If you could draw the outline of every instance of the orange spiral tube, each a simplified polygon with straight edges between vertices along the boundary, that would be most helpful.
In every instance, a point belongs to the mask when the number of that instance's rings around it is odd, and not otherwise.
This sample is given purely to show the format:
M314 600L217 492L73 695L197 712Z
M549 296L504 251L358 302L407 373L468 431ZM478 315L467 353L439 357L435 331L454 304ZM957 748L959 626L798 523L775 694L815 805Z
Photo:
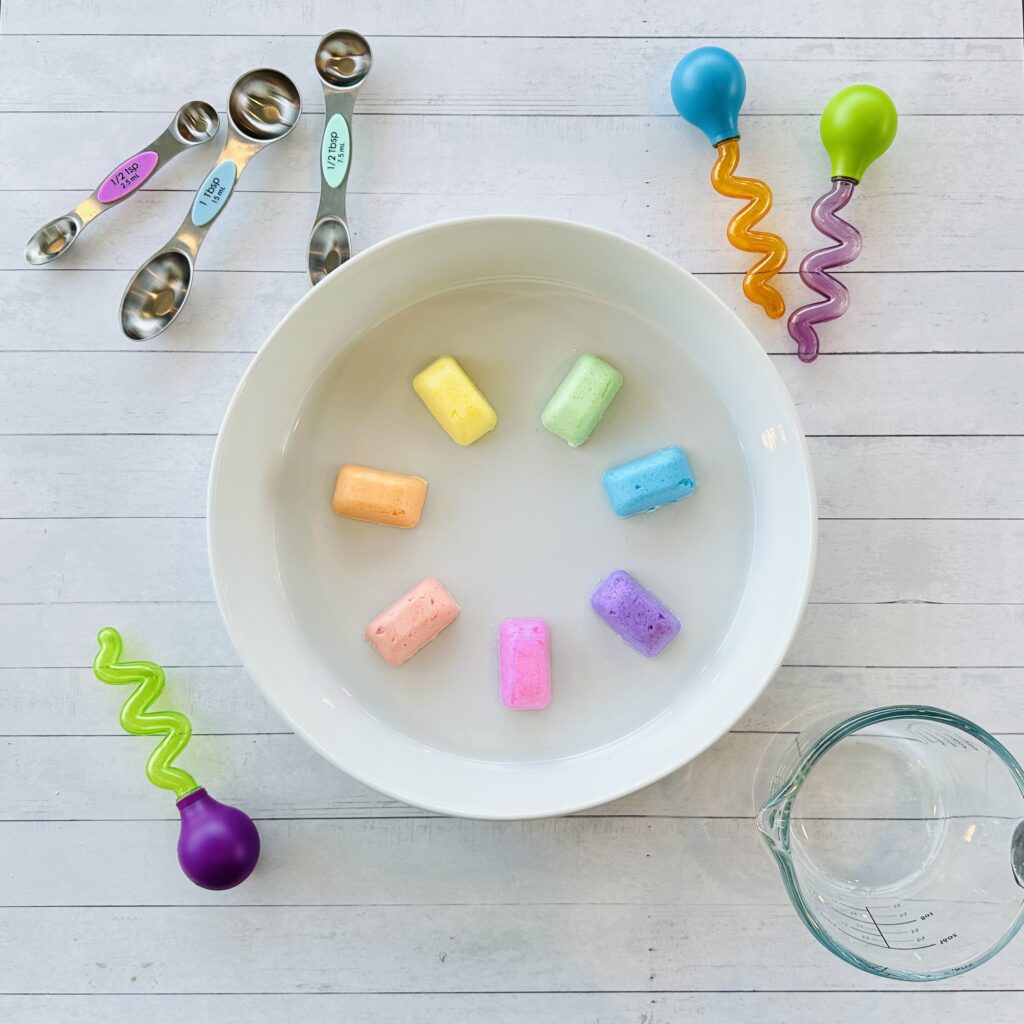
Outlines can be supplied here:
M781 293L767 282L783 268L788 255L787 245L781 237L771 233L751 230L772 208L772 193L768 186L760 180L733 176L739 161L739 139L733 138L721 142L716 146L718 157L712 170L712 184L718 193L731 198L751 200L748 204L730 220L727 231L730 244L743 251L766 254L746 274L743 281L743 290L749 300L761 306L770 318L779 319L785 312L785 303Z

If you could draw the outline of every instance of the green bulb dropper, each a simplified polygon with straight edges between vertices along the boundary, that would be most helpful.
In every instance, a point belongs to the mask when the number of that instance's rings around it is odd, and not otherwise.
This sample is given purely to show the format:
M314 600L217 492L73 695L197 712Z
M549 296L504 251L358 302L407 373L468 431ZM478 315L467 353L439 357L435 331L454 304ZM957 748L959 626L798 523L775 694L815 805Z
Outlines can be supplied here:
M823 111L820 128L822 141L831 158L833 178L847 178L859 183L869 166L891 146L897 133L898 117L894 103L886 93L875 86L860 84L844 88L832 98Z

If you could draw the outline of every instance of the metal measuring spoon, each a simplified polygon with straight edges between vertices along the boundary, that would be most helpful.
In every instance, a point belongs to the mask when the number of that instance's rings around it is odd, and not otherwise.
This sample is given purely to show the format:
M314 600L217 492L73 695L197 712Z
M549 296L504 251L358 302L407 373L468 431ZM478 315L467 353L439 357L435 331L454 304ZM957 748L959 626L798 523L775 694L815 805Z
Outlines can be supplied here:
M213 139L219 130L219 119L216 111L206 101L192 100L180 108L165 131L147 147L125 160L111 171L92 194L67 213L48 222L33 235L26 246L25 257L30 264L41 265L51 262L68 250L85 227L106 209L121 202L133 193L161 167L183 151Z
M315 67L323 85L326 121L321 147L321 200L307 248L307 263L310 280L314 285L351 257L351 240L346 218L346 199L347 181L351 160L351 120L358 90L371 69L372 53L367 40L356 31L340 30L326 35L318 45L315 57Z
M120 313L122 330L131 340L144 341L157 336L171 324L185 304L191 287L198 251L212 224L224 209L245 166L262 148L286 136L298 121L301 108L300 96L294 82L279 71L263 68L248 72L234 83L228 101L229 135L216 164L197 191L188 214L174 236L138 270L123 294Z

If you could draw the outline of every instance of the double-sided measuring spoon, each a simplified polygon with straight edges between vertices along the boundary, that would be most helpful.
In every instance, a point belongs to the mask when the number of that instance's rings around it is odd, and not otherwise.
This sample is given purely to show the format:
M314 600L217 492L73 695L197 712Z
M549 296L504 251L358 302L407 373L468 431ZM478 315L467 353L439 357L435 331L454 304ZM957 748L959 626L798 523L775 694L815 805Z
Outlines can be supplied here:
M51 220L35 233L26 245L25 258L31 265L42 265L51 262L68 250L85 227L106 209L121 202L133 193L161 167L183 151L213 139L219 130L219 119L216 111L206 102L194 99L180 108L165 131L147 147L125 160L111 171L92 194L67 213Z
M247 72L233 85L228 102L229 135L214 168L199 187L187 216L173 237L138 270L123 295L120 313L122 330L131 340L144 341L157 336L173 322L185 304L191 287L198 251L211 226L226 206L239 177L247 164L260 150L288 134L298 121L301 107L299 92L294 83L280 71L263 68Z
M321 195L319 207L308 244L307 261L310 280L314 285L351 257L351 241L346 216L346 191L351 159L351 120L358 90L371 69L372 53L367 40L356 31L340 30L326 35L318 45L315 57L315 67L323 85L326 121L321 147Z

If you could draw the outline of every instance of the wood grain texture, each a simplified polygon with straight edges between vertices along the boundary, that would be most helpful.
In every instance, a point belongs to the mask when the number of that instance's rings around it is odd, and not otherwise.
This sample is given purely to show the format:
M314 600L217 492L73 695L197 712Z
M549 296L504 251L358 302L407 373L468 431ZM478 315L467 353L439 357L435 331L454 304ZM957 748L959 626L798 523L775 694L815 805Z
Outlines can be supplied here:
M127 993L106 1001L109 1014L123 1014L125 1020L175 1021L187 1018L193 1024L249 1024L253 1021L289 1020L290 1024L322 1024L323 1020L358 1021L362 1024L435 1024L439 1021L467 1022L485 1020L492 1024L561 1024L566 1020L606 1024L667 1024L696 1018L704 1024L728 1024L756 1020L761 1024L828 1021L832 1024L862 1024L894 1015L895 1019L970 1020L975 1012L987 1024L1018 1024L1021 994L1018 990L958 992L931 988L896 992L722 992L460 993L366 994L306 993L291 995L150 995ZM45 1020L50 1024L79 1024L96 1005L96 997L81 994L44 996L0 996L0 1012L7 1020Z
M739 974L750 989L771 990L784 976L786 989L819 990L833 970L832 955L812 942L788 905L750 907L695 904L684 899L659 906L576 903L543 906L514 904L346 907L342 906L83 908L70 915L60 908L0 909L0 946L8 976L21 978L29 991L118 993L128 990L155 993L227 991L246 994L291 991L342 992L507 991L511 977L523 991L708 990L734 987ZM932 987L1012 989L1019 985L1024 949L1019 943L976 973ZM843 979L850 990L879 988L879 980L859 972ZM48 953L59 942L63 955L55 960Z
M610 38L450 37L441 46L431 37L380 37L374 40L374 72L360 92L359 106L364 113L547 115L610 114L676 117L667 84L678 58L692 46L677 39ZM985 39L888 40L883 55L874 39L747 39L740 48L749 87L744 114L820 114L821 100L851 82L872 78L886 81L902 114L1020 114L1024 101L1018 91L1019 45L1015 40ZM318 36L219 36L216 61L211 62L208 48L194 36L113 36L104 40L104 61L93 61L94 39L70 33L54 40L68 66L90 66L86 77L51 76L44 54L48 37L11 35L4 40L6 74L0 82L0 110L167 111L166 81L150 72L125 81L126 68L173 67L177 96L207 98L219 107L241 69L262 66L288 68L305 100L306 111L323 111L323 96L311 60ZM644 74L622 74L622 68L644 68ZM806 87L812 69L815 89Z
M209 892L197 889L178 873L163 868L174 861L173 841L157 858L141 857L115 875L97 875L69 862L71 849L94 849L98 859L117 861L118 851L132 845L133 835L145 838L144 849L158 852L160 840L176 830L174 821L110 821L21 822L10 829L10 854L21 866L26 886L0 886L4 908L27 907L26 892L51 880L44 904L48 907L310 907L557 906L591 904L650 907L687 905L692 908L779 908L787 899L750 817L708 819L633 815L578 815L526 827L519 823L474 823L440 817L261 820L260 829L276 853L263 863L252 891ZM829 822L833 840L842 841L855 828L851 822ZM680 878L680 851L696 850L693 868ZM546 864L543 873L517 870L525 862ZM507 881L501 893L494 890L493 874L500 870ZM288 870L297 858L309 866L305 873Z
M775 682L712 750L659 783L610 805L561 820L499 824L446 819L396 802L338 773L289 731L240 667L212 598L205 557L205 488L215 433L242 370L285 310L307 291L302 256L319 186L310 154L322 127L322 98L309 61L315 40L339 20L337 3L183 0L175 6L110 4L97 0L6 0L0 8L0 976L0 1020L13 1023L314 1021L659 1024L687 1020L849 1024L881 1020L1019 1021L1024 943L950 984L913 988L885 983L838 963L797 922L751 820L750 778L770 735L810 708L907 702L946 705L992 729L1024 757L1024 316L1024 89L1021 6L1008 0L938 0L930 5L806 0L801 4L473 0L416 4L355 0L340 17L372 37L376 68L359 100L349 209L358 248L440 218L499 212L572 217L644 242L690 269L754 330L798 403L820 492L820 551L811 605ZM708 145L672 111L666 81L680 54L704 42L733 48L748 72L741 171L767 178L777 198L767 226L786 236L793 255L780 284L791 305L808 298L795 273L800 255L819 243L807 211L829 182L817 121L824 97L851 81L877 82L892 93L902 116L897 145L871 171L848 214L865 236L865 252L844 279L853 292L849 314L823 331L824 358L800 366L782 324L767 324L739 293L747 259L723 242L732 205L710 192ZM134 200L106 214L56 267L30 271L21 250L35 228L88 193L111 164L158 134L179 102L196 95L221 106L237 73L265 63L295 76L307 110L290 138L253 163L202 255L196 289L176 329L142 349L120 336L115 309L131 271L174 230L214 155L212 145L181 157ZM244 888L219 895L191 887L174 865L175 810L141 772L151 743L119 731L116 699L88 669L99 625L120 627L129 647L168 666L167 701L194 719L187 763L215 793L258 816L266 850L258 872Z
M522 0L512 10L504 0L474 0L471 8L462 0L437 0L428 5L409 5L386 0L362 0L356 11L361 31L374 37L395 34L430 37L438 35L612 37L626 36L731 39L730 32L746 39L798 36L808 38L842 36L887 39L1021 37L1020 10L999 0L962 0L955 6L874 5L838 4L831 0L803 0L797 17L788 17L759 0L734 0L730 5L680 4L675 0L642 0L610 9L607 0L579 0L568 6L543 0ZM32 3L4 5L2 25L7 34L53 32L99 35L113 33L174 34L182 29L181 9L121 7L113 13L97 0L36 0ZM305 35L315 39L338 20L334 0L308 0L282 17L278 4L264 0L222 0L216 6L202 8L201 31L219 36L252 34Z

